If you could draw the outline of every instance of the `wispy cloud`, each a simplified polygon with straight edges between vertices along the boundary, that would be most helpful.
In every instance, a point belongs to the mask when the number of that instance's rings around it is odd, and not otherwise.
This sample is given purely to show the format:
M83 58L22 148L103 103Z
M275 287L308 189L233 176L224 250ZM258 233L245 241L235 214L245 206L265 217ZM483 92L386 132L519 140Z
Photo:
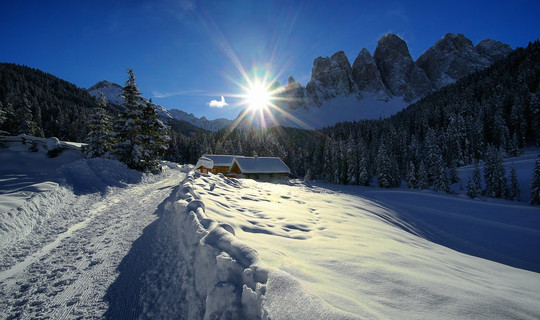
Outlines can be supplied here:
M195 12L197 8L197 6L194 0L170 0L164 2L162 9L169 14L174 17L181 21L183 21Z
M225 102L224 96L221 96L221 100L220 101L216 100L212 100L209 102L209 106L212 107L219 108L223 108L224 106L228 106L228 104L229 103Z
M201 90L188 90L186 91L182 91L166 92L166 93L154 91L153 90L152 94L154 98L166 98L174 96L183 95L199 95L203 93L205 91Z

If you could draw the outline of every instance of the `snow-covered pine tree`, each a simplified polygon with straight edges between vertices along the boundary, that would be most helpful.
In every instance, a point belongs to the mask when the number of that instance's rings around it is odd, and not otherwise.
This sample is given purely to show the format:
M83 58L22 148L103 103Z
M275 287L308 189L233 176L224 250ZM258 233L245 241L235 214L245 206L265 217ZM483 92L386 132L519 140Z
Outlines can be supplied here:
M512 162L510 172L510 181L509 196L510 200L519 201L520 199L520 194L519 185L517 177L517 173L514 165Z
M440 166L438 170L440 170L439 171L433 184L434 188L435 191L448 193L449 191L448 179L446 173L446 169L442 166Z
M425 168L424 162L421 160L418 168L417 177L417 181L418 188L423 189L428 189L429 187L429 183L428 176L427 172Z
M355 142L350 135L346 142L346 157L345 162L346 160L347 174L347 183L349 184L358 185L359 172L358 149L356 141Z
M360 185L369 186L369 185L371 181L371 177L368 170L368 153L362 140L361 141L360 139L358 149L359 147L359 178L358 182Z
M506 196L507 192L507 183L505 175L505 170L502 157L498 149L491 145L490 145L486 154L486 160L484 168L484 179L486 186L485 192L486 196L496 198L502 198Z
M413 162L411 160L407 168L407 175L406 177L408 188L414 189L417 188L418 184L418 182L416 176L416 169Z
M533 175L530 186L531 192L531 199L530 203L534 205L540 205L540 160L535 161L535 168L533 174Z
M327 137L325 141L324 149L323 154L323 177L325 181L329 182L333 182L333 177L334 166L332 154L333 144L333 140L329 137Z
M510 137L509 131L503 116L502 113L503 107L498 107L494 116L492 127L492 139L494 143L495 147L505 149L503 150L508 150Z
M115 131L113 135L115 142L113 146L113 157L125 163L131 168L139 170L144 170L144 165L141 164L142 149L140 143L141 123L143 115L144 100L135 82L135 75L131 69L127 69L129 77L124 86L122 96L124 99L124 108L120 114L118 120L115 124Z
M452 164L450 168L450 174L449 172L450 178L450 182L451 184L458 183L459 181L459 177L457 169L456 161L452 161Z
M516 157L520 155L521 151L519 147L519 142L517 132L514 132L511 139L510 138L508 150L510 155Z
M376 159L376 163L378 183L379 187L386 188L398 187L400 183L399 171L397 163L395 159L390 155L384 142L382 142L379 148Z
M16 129L18 134L35 135L36 131L36 124L33 120L33 117L31 109L30 104L25 94L18 102L15 109L15 114L17 115L16 122Z
M467 188L466 195L472 199L474 199L478 194L475 189L474 186L473 180L470 176L468 179L467 186Z
M428 180L430 184L434 184L440 177L441 167L445 168L444 167L441 150L438 145L438 142L435 131L431 128L428 131L425 141L424 150L425 154L424 154L426 162L426 169L428 176Z
M154 105L151 100L143 106L143 114L141 120L141 131L137 140L140 141L141 151L140 166L143 171L155 172L159 170L159 158L162 157L167 149L170 138L168 134L168 127L163 124L161 120ZM210 152L209 148L206 152Z
M473 168L472 186L474 189L474 191L475 195L479 195L481 193L482 189L482 182L480 169L478 163L479 162L475 162L474 169Z
M0 129L2 125L5 120L6 120L7 116L5 110L4 112L4 107L2 102L0 100Z
M463 118L460 114L450 116L450 121L446 130L447 145L447 154L446 159L448 163L456 162L459 164L464 164L465 158L463 147L466 143L466 135L465 122Z
M89 132L86 140L87 144L85 151L89 158L104 156L107 152L111 150L111 126L110 117L107 115L106 108L107 103L101 91L98 101L98 106L94 108L89 120L88 127Z

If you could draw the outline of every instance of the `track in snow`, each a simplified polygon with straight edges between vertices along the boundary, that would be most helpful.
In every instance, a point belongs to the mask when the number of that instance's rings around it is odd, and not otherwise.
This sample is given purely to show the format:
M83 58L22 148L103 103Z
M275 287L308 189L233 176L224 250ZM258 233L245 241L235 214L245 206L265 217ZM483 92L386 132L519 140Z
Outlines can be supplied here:
M180 170L172 169L167 172L161 180L153 182L133 185L123 189L119 188L99 200L91 206L83 205L79 208L68 209L86 211L84 220L41 246L39 250L25 257L25 260L0 272L0 318L43 319L103 318L108 307L104 297L107 290L118 275L117 268L124 257L129 251L133 243L142 233L143 229L157 219L157 213L162 210L161 205L184 177Z

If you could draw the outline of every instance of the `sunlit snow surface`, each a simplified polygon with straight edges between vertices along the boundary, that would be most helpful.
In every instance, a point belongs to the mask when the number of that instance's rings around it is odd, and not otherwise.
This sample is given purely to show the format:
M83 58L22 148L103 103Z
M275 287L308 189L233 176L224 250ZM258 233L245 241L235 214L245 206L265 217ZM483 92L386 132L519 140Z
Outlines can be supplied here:
M479 202L463 199L454 202L449 198L437 205L437 194L416 192L409 193L408 219L403 219L398 212L388 209L384 203L385 197L391 199L393 193L381 190L370 194L381 198L380 202L369 200L358 192L332 191L324 186L307 186L303 184L277 184L243 180L235 180L213 175L202 175L194 181L206 207L206 213L210 218L232 225L238 238L256 249L265 264L276 269L268 280L265 306L273 319L356 318L434 318L438 319L477 318L483 319L540 318L540 274L458 252L428 240L424 233L437 233L430 236L446 236L444 228L421 229L426 225L421 223L426 212L421 203L429 203L439 216L443 213L453 214L456 210L474 204L478 210L495 210L499 215L519 213L526 215L533 226L524 231L533 233L531 240L539 239L538 218L539 209L529 206L507 206L488 203L490 207ZM498 228L490 228L488 219L484 218L482 232L496 232ZM415 221L414 209L416 201L421 214ZM467 228L467 221L461 221L463 228ZM369 188L356 188L355 190L374 190ZM454 237L459 241L459 234Z

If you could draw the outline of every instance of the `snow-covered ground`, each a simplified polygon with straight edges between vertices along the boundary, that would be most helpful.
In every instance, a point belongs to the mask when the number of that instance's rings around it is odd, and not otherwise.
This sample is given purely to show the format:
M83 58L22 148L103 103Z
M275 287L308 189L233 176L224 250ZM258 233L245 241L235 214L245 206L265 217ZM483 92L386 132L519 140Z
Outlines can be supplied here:
M129 169L120 163L104 159L84 159L76 149L66 150L55 158L47 158L45 146L40 145L38 152L28 152L28 145L8 143L9 148L0 148L0 318L40 319L104 318L111 319L252 319L256 318L287 319L439 318L446 319L540 319L540 209L524 202L484 199L471 200L460 194L449 195L425 191L329 185L320 183L306 184L296 181L274 183L229 179L219 175L203 175L190 171L193 167L165 163L162 175L145 175ZM524 173L536 157L532 153L513 160ZM471 168L461 168L462 181L467 178Z
M459 319L472 318L483 319L540 318L540 274L478 257L484 254L496 260L540 271L540 210L533 206L508 202L488 202L428 192L324 185L276 184L244 180L233 180L213 175L203 175L195 180L196 190L206 204L206 213L210 218L232 225L237 237L257 250L264 264L273 268L268 280L264 305L272 319L414 318ZM455 246L459 252L446 246Z
M48 158L41 145L37 152L28 152L28 144L9 143L10 149L0 148L0 224L0 318L36 319L41 318L61 319L84 318L102 318L111 304L104 298L110 286L118 276L117 268L145 227L157 219L161 204L184 177L185 173L174 165L166 167L163 174L156 176L143 175L117 162L104 159L83 159L81 153L74 150L67 150L55 158Z

